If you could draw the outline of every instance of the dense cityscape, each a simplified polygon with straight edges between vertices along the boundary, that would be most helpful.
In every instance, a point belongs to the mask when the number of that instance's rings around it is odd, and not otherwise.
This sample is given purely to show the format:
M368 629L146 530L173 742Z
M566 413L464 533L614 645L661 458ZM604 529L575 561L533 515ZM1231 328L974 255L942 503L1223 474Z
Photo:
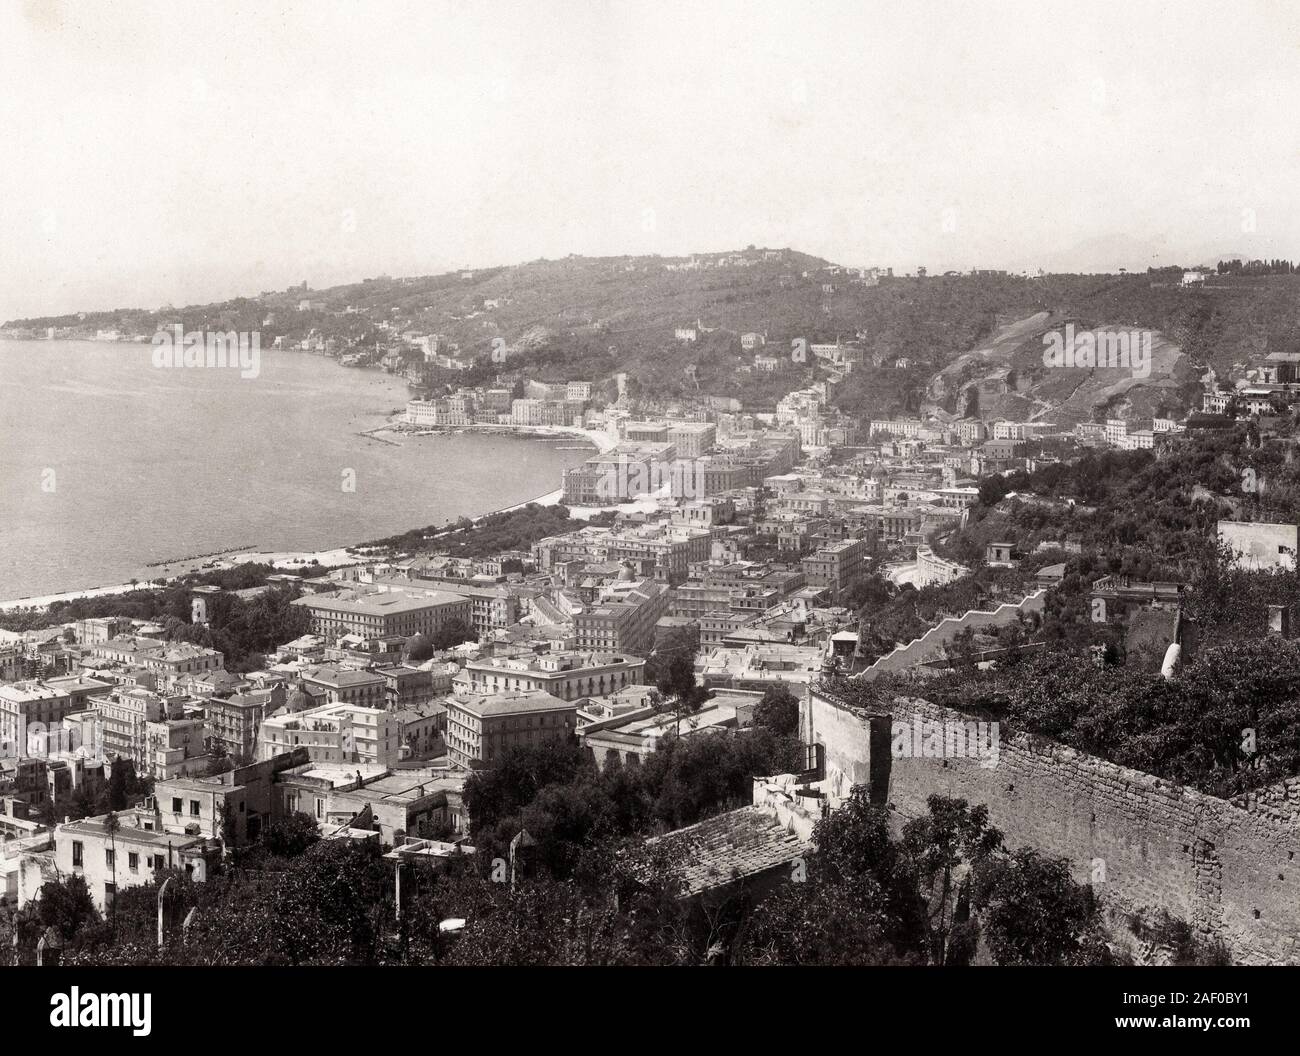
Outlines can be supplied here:
M0 1021L14 1047L116 1039L174 1048L294 1043L323 1012L325 1045L536 1046L537 1027L574 1012L584 1027L682 1029L622 968L710 968L711 1025L761 1026L763 1046L808 1045L815 1009L823 1033L884 1023L910 1041L1238 1033L1289 1027L1288 972L1300 970L1300 170L1300 6L1013 0L982 2L506 0L0 0L0 229L0 966L8 968ZM782 1005L753 1008L754 969L839 969Z
M952 374L943 399L929 378L886 418L847 414L835 397L857 374L907 371L907 357L884 357L869 335L828 342L686 321L642 338L680 353L707 337L784 392L774 398L683 390L641 396L625 372L575 377L546 353L563 337L498 356L495 343L469 359L446 335L380 323L368 361L342 347L320 349L346 365L407 376L413 397L384 432L392 436L486 429L549 443L566 436L596 449L536 503L347 548L337 566L219 556L180 576L8 611L0 693L7 919L16 957L33 964L53 942L67 963L994 963L1289 963L1299 931L1287 860L1300 760L1291 690L1300 666L1293 630L1297 541L1293 460L1300 351L1266 351L1220 370L1150 353L1168 340L1048 311L1003 321L966 354L984 373ZM828 266L788 273L789 250L748 250L709 259L714 275L760 269L819 290L988 281ZM1055 370L1107 393L1091 414L1040 399L1022 420L988 415ZM1187 304L1260 294L1222 267L1132 280ZM1116 394L1191 376L1197 382L1157 389L1151 418L1106 413ZM353 878L345 904L300 898L338 870ZM59 334L54 323L9 337L130 341L134 334ZM592 922L585 940L554 924L561 907L580 907ZM838 840L879 844L868 858L837 859ZM350 316L351 304L303 301L296 310ZM1293 284L1288 266L1262 282Z

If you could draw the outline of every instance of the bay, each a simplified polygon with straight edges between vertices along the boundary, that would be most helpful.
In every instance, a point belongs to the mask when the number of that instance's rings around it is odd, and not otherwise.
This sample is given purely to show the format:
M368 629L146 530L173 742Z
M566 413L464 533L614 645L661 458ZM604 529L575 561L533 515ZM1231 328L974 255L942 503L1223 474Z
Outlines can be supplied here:
M359 434L382 427L409 397L404 381L376 370L341 367L331 358L298 352L262 349L259 375L251 379L228 367L174 369L154 367L148 343L0 340L0 600L159 577L153 561L228 550L313 551L353 544L524 502L560 488L562 470L587 458L578 440L555 443L498 435L392 436L393 444Z

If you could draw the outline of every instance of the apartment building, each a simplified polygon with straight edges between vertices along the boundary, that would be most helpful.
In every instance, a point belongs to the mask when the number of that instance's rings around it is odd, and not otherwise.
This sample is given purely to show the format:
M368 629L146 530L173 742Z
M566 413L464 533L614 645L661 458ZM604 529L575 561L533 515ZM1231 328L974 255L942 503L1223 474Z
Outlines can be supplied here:
M425 427L445 427L450 426L461 427L476 424L479 408L471 394L458 394L457 395L430 399L416 399L407 402L405 418L408 424Z
M762 613L751 610L720 610L701 614L697 619L701 646L720 645L737 632L752 625L761 618Z
M959 441L964 444L978 443L990 438L987 423L977 420L961 420L952 425Z
M837 600L840 594L864 574L867 545L861 539L846 539L820 549L804 558L801 563L808 585L815 588L828 590Z
M669 426L664 422L624 421L621 430L623 436L627 441L635 443L668 443Z
M760 471L754 463L728 455L711 455L701 458L699 470L688 478L684 477L674 483L673 496L677 498L702 498L757 485L761 478Z
M674 592L668 610L668 616L694 619L711 612L724 611L730 608L732 593L737 588L722 586L712 586L694 583L679 586Z
M925 427L923 422L919 419L895 419L891 420L870 420L869 433L882 433L909 438L917 438Z
M397 716L384 708L338 702L292 714L268 717L262 723L258 734L257 760L266 761L304 747L311 762L387 767L399 761L402 741L401 723Z
M108 815L57 825L52 837L54 862L61 877L79 876L84 880L97 908L103 913L111 908L118 890L149 883L166 870L183 870L186 876L197 882L205 881L221 859L220 845L204 836L164 831L152 811L137 809L116 814L114 827L108 824ZM19 895L20 904L35 897L40 889L28 891L25 884Z
M675 446L678 457L687 458L699 457L712 449L716 442L716 426L710 423L674 423L667 428L666 440Z
M492 766L508 749L568 741L576 732L577 705L560 699L540 690L476 695L449 698L447 702L447 747L453 765L470 768Z
M129 633L131 620L125 617L101 617L99 618L87 618L76 621L75 632L77 643L84 645L96 645Z
M676 584L687 578L690 563L708 559L712 536L710 530L685 525L667 524L648 526L611 533L603 543L603 560L629 564L639 576L651 578L662 583Z
M92 656L124 666L142 669L154 675L159 689L170 689L196 677L223 670L224 658L219 651L185 643L168 643L145 637L116 637L99 642L90 648Z
M157 676L159 688L169 690L177 686L187 678L223 669L224 663L223 655L218 651L186 643L170 644L159 651L144 654L142 666Z
M181 717L183 696L164 696L143 687L117 689L110 696L94 698L91 702L91 711L99 724L99 735L105 755L111 759L130 759L141 774L150 772L148 727L152 724L162 724Z
M602 696L643 682L645 661L637 656L599 653L555 652L523 657L495 657L467 663L452 683L457 693L475 695L511 692L543 691L561 700L570 701L582 696Z
M513 400L511 404L510 417L511 424L518 426L570 426L583 412L583 400L522 398Z
M335 664L305 669L302 674L302 683L316 697L322 697L330 703L343 703L382 708L386 706L388 686L383 676L377 672L338 668Z
M666 587L648 580L615 583L609 587L599 603L575 616L574 627L577 646L580 651L615 653L644 657L648 655L653 646L655 624L667 611L671 595Z
M309 755L305 749L298 749L264 761L248 763L217 775L182 777L156 783L153 797L145 803L153 810L156 826L169 833L191 833L237 846L256 841L265 825L281 817L281 800L275 789L276 782L297 767L310 765Z
M423 705L432 699L437 691L445 691L450 688L450 679L445 679L445 685L435 686L434 671L402 665L393 665L374 669L374 673L382 679L384 684L384 707L391 711L398 711Z
M469 601L469 615L465 622L481 637L495 629L508 627L517 622L523 613L518 589L503 585L417 575L408 582L395 579L380 579L375 582L390 590L403 591L416 598L423 592L442 591Z
M291 604L305 608L311 616L311 632L332 640L346 634L354 634L366 639L396 636L409 637L417 633L432 637L453 621L471 624L472 608L470 600L458 594L430 591L416 595L391 590L364 594L308 595L294 600Z
M19 642L4 645L0 645L0 682L10 682L19 680L24 672L26 665L25 647Z
M654 467L655 460L650 453L618 450L594 456L578 467L565 470L561 476L565 503L584 505L603 505L627 500L652 491L658 472Z
M42 729L61 726L65 717L74 711L73 698L71 694L38 681L24 681L0 686L0 755L23 759L29 755L29 735Z
M138 772L160 781L203 773L213 758L206 750L206 719L200 716L145 723L145 739L144 768Z
M285 704L287 694L282 686L264 690L253 690L224 697L211 697L205 703L205 731L210 747L220 746L231 758L251 759L256 750L258 731L264 719Z
M1224 391L1202 392L1202 412L1221 414L1226 411L1229 403L1234 397L1233 393Z
M735 520L736 506L734 499L719 497L711 497L685 502L672 511L672 520L695 527L711 528L715 525L728 524Z

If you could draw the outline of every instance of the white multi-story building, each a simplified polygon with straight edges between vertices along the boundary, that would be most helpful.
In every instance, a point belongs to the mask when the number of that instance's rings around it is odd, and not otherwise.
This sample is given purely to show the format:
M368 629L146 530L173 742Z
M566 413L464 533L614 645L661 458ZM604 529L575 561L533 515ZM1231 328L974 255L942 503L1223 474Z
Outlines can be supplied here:
M1126 434L1122 441L1121 446L1123 450L1138 450L1154 448L1154 432L1150 430L1138 430Z
M871 420L870 425L870 433L881 432L907 438L917 438L925 427L921 419L895 419L893 420Z
M272 716L263 721L258 735L257 759L266 760L301 747L306 748L312 761L327 763L364 764L386 767L400 760L401 721L396 714L385 709L345 703L337 703L288 715Z
M581 653L562 652L523 657L494 657L468 663L453 680L453 689L459 694L489 694L540 690L567 702L583 696L601 696L643 682L645 661L637 657L623 654Z
M825 399L825 387L820 385L811 388L790 392L778 402L776 416L778 425L795 425L809 416L818 414Z

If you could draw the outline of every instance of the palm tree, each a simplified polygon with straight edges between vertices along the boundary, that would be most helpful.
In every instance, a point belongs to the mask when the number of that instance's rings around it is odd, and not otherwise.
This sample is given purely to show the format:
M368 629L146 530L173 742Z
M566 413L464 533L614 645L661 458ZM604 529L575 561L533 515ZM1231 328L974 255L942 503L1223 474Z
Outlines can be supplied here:
M116 858L115 835L120 828L120 823L116 812L110 811L104 818L104 828L110 839L110 866L112 873L113 892L114 896L111 911L112 932L115 940L116 936L116 901L117 897L116 876Z

